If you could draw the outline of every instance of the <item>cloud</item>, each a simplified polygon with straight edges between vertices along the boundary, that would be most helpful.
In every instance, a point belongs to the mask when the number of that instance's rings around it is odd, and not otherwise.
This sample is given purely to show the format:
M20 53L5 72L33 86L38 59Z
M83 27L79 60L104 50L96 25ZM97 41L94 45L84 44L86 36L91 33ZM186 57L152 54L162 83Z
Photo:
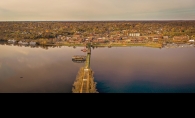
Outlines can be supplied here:
M193 14L195 14L195 0L171 0L173 1L167 0L129 0L91 0L73 0L75 1L67 0L29 0L1 0L0 9L0 13L1 15L0 20L8 20L6 19L13 20L89 20L124 19L135 19L137 18L142 19L146 19L158 17L162 18L161 17L169 19L176 18L182 19L185 14L185 18L194 19L195 17ZM180 16L179 13L183 13Z

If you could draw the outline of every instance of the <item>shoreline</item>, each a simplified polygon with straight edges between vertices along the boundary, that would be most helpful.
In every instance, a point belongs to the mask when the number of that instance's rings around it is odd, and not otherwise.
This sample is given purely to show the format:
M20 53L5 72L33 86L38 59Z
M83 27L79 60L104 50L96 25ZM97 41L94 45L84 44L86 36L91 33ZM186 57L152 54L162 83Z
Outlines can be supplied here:
M167 44L163 45L162 43L152 42L149 42L145 43L114 43L110 44L110 43L91 44L92 49L94 47L98 48L96 47L106 47L110 48L115 47L135 47L139 46L144 47L159 48L162 48ZM49 43L41 44L37 43L36 46L66 46L75 48L78 47L84 47L87 45L84 43L79 44L67 43L63 43L55 44ZM15 43L9 43L6 41L4 41L0 40L1 45L2 44L6 44L10 45L14 44L15 45L19 45L21 44ZM22 46L34 46L36 45L32 45L28 44L28 45L20 45ZM185 43L177 43L180 44L187 44ZM171 43L174 44L178 44L176 43ZM193 42L192 44L194 44Z
M134 47L139 46L149 47L158 48L162 48L162 44L158 43L128 43L124 44L121 43L117 44L93 44L90 46L95 47L111 47L109 48L114 47L133 47L136 46ZM66 43L62 44L42 44L40 45L49 46L67 46L70 47L72 46L75 47L73 46L78 47L84 47L87 45L85 44L71 44Z

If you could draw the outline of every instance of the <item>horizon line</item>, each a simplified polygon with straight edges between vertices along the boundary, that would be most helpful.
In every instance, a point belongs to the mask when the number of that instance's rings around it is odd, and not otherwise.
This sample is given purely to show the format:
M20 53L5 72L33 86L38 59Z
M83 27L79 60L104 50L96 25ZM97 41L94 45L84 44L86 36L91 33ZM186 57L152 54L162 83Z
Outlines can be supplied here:
M175 20L170 20L166 19L168 20L15 20L1 21L0 22L96 22L99 21L97 22L111 21L195 21L195 20L183 20L179 19Z

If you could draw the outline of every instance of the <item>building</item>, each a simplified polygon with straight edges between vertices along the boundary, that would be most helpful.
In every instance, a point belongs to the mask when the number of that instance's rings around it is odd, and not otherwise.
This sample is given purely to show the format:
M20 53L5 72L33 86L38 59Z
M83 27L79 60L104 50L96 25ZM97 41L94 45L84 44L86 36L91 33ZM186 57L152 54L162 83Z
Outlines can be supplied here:
M194 40L192 39L188 41L191 43L194 43Z
M159 40L159 38L153 38L153 42L158 42Z
M148 36L148 41L156 42L160 41L164 41L165 39L164 40L163 36L159 35L150 35L152 36Z
M163 36L163 39L168 39L170 37L166 36Z
M137 37L140 36L140 33L129 33L129 36L133 37Z
M174 36L173 39L173 41L178 42L189 41L189 36Z

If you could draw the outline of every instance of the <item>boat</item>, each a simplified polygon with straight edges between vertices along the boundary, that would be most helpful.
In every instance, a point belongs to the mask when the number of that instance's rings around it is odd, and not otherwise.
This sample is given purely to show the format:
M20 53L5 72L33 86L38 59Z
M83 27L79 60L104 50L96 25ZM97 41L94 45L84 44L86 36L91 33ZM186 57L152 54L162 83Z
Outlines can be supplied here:
M86 56L80 55L76 55L72 57L72 60L75 61L85 61L86 60Z

